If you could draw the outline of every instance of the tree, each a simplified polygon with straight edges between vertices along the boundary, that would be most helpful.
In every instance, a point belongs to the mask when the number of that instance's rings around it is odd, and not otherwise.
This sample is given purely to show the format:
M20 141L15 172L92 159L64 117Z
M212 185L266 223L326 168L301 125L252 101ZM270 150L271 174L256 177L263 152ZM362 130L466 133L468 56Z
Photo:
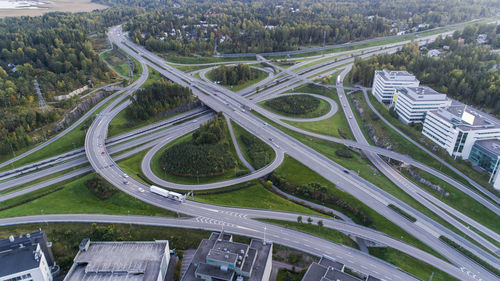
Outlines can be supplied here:
M313 221L314 220L310 217L308 217L307 221L310 225Z
M300 223L302 223L302 218L303 220L302 216L299 215L297 218L297 222Z
M318 220L318 222L317 223L320 228L324 226L322 225L324 225L322 220Z

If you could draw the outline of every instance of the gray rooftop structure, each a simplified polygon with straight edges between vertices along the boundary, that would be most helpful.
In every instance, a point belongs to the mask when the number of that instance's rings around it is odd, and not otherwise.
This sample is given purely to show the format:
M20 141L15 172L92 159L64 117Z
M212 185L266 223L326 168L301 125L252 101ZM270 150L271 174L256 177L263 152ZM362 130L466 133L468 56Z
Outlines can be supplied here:
M48 242L48 239L44 231L42 230L24 235L14 236L13 235L8 238L0 240L0 252L3 252L7 250L11 250L20 247L27 247L25 246L40 244L40 247L44 254L49 267L55 266L55 262L51 248L51 243Z
M345 273L344 271L345 265L327 256L323 256L319 262L313 262L309 267L301 281L365 281L380 281L380 279L371 276L367 276L366 279L361 279L352 275Z
M411 74L406 71L389 70L383 69L385 70L377 70L376 73L380 75L383 80L388 81L402 81L411 82L418 81L415 76Z
M452 123L457 127L463 130L481 130L489 128L500 128L500 120L486 113L480 111L470 106L464 104L457 101L453 100L451 106L445 108L439 109L434 111L437 115L448 121ZM473 121L469 123L464 121L462 117L464 113L469 114L473 116Z
M170 253L168 241L140 242L95 242L84 239L86 247L80 247L80 250L74 259L74 263L63 281L88 280L93 280L97 281L101 280L112 281L116 280L147 281L152 281L163 280L168 266L169 257ZM158 279L160 274L162 279Z
M265 243L261 240L257 239L252 239L250 245L233 241L232 236L225 233L221 233L213 232L209 239L203 239L200 244L191 262L181 280L186 281L220 280L229 281L235 280L244 281L267 281L268 271L270 271L272 248L272 243Z
M445 100L447 99L446 94L440 93L427 86L420 86L416 87L408 87L398 88L397 91L401 92L407 95L407 97L414 101L429 100Z
M479 147L484 151L490 153L490 154L498 157L499 155L500 157L500 140L496 139L487 139L485 140L478 140L473 144L478 147Z
M37 250L38 244L14 248L16 249L7 250L0 252L0 278L6 276L7 276L39 267L41 259L34 254Z

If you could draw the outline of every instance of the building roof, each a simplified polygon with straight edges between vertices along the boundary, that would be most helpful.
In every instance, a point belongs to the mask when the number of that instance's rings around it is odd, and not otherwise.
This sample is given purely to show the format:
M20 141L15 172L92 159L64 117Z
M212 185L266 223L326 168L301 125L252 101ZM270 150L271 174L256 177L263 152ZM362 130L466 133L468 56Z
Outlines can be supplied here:
M147 281L152 280L156 280L160 271L160 266L164 255L169 255L164 251L167 249L168 241L143 242L91 242L89 246L85 251L79 251L74 260L74 264L70 271L66 276L65 281L81 280L106 280L110 281L117 280Z
M401 71L389 70L383 69L385 70L379 70L374 72L379 75L383 80L390 81L397 81L414 82L418 81L415 76L411 74L406 71Z
M322 264L314 262L310 265L302 280L303 281L362 281L362 280L344 272L340 269L334 267L328 266L331 264L338 267L338 264L341 264L343 270L344 265L338 262L334 263L329 263L333 261L328 259Z
M500 157L500 140L496 139L488 139L486 140L477 140L474 144L474 146L476 146L482 150L491 154L495 156Z
M446 94L440 93L427 86L421 86L417 87L407 87L399 88L397 89L398 93L403 94L413 101L429 100L436 101L443 101L447 100Z
M37 252L38 244L36 245L30 245L16 248L11 250L7 250L0 253L0 277L2 277L14 274L21 272L39 267L41 259L36 257L35 253Z
M12 236L8 238L0 240L0 252L15 248L20 247L20 245L26 246L39 244L41 249L44 253L46 259L49 266L54 266L54 260L52 252L49 245L47 237L44 231L40 230L40 231L18 236ZM13 239L13 241L10 240Z
M252 239L250 245L234 242L231 235L224 234L213 232L209 239L203 239L200 244L190 264L182 277L181 281L198 281L202 279L196 277L196 274L211 276L217 279L226 280L232 280L236 274L234 270L209 264L214 261L218 264L230 264L234 265L235 269L243 272L250 273L250 277L243 277L247 281L259 281L262 279L268 259L272 247L272 243L263 243L263 241L258 239Z
M332 258L325 256L324 256L320 259L319 264L326 267L331 267L341 271L344 269L344 264L337 261Z
M459 102L453 100L451 106L433 111L432 112L436 114L445 120L453 124L464 131L475 130L481 130L491 128L500 128L500 120L497 119L472 107Z

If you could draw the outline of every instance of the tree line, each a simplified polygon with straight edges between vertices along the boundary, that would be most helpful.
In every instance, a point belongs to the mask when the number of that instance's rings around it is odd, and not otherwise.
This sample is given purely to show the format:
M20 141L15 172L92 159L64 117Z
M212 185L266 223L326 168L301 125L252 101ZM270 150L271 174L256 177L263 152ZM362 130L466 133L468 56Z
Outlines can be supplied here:
M418 1L407 1L399 0L390 2L362 0L344 2L320 0L292 1L281 2L260 0L254 1L219 1L213 0L200 2L192 0L147 2L136 0L99 0L100 3L117 6L124 5L135 5L147 8L149 12L133 18L125 25L132 39L153 51L166 52L173 51L183 55L199 54L204 55L212 54L216 51L224 53L242 53L294 50L306 45L335 44L394 34L393 25L399 30L410 30L422 24L427 24L426 28L430 28L492 15L499 6L498 2L490 0L481 0L473 2L446 0L437 2L428 0ZM201 22L216 26L202 26Z
M136 94L130 98L132 102L126 109L125 113L127 118L134 121L141 120L147 120L156 116L161 113L188 103L193 100L193 96L191 90L188 88L172 82L161 79L150 84L136 92Z
M366 86L371 86L373 82L374 71L380 69L406 70L415 75L423 85L427 85L439 92L445 93L450 97L471 105L488 110L495 114L500 114L500 55L491 52L491 45L476 45L477 35L489 30L489 44L498 44L500 40L500 27L488 25L467 28L462 32L458 32L444 39L438 38L435 42L429 45L426 49L449 47L449 51L444 48L439 59L426 56L427 50L419 48L416 43L404 46L402 50L394 54L377 55L365 60L356 59L351 74L351 82L360 83ZM458 44L459 38L465 39L465 45Z

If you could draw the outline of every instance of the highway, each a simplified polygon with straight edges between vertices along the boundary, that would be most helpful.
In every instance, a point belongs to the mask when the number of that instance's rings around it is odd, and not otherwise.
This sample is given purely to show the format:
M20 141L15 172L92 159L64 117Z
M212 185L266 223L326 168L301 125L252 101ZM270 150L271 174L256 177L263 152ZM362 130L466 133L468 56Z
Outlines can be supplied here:
M427 229L416 227L387 207L388 200L399 205L399 201L381 190L377 190L377 194L370 192L370 185L353 175L346 174L340 166L318 153L272 127L265 124L254 116L240 110L241 106L252 106L251 102L236 95L227 93L225 89L212 84L207 84L197 81L181 72L166 65L161 59L139 47L133 46L139 53L135 52L128 47L132 43L128 42L126 46L122 46L128 53L143 61L144 57L151 66L173 81L185 86L191 86L195 94L207 105L218 111L222 111L240 125L252 132L258 131L258 136L264 139L273 138L275 143L293 157L299 160L323 176L357 197L371 207L375 209L413 235L430 245L435 249L442 253L455 263L474 270L484 278L495 278L492 274L479 267L468 259L446 246L435 237L435 233L429 233ZM96 157L93 167L106 179L116 185L120 186L120 170L108 170L104 173L98 169L100 164L107 163L110 159L99 159L98 153L87 150L88 158ZM105 120L96 120L93 125L93 135L97 132L105 134L106 126L98 125L106 122L105 118L101 118ZM99 138L87 136L86 147L99 147ZM213 91L211 95L206 95L197 90L202 87L206 90ZM121 43L124 39L115 38L115 42ZM422 229L427 230L422 233Z
M277 157L260 176L279 166L285 153L298 160L335 184L341 189L351 194L450 260L450 264L420 250L370 229L334 220L325 220L325 226L390 246L435 266L461 280L499 280L496 276L486 270L443 243L438 239L439 233L446 233L479 256L499 268L498 258L485 254L483 250L459 237L446 228L436 223L399 200L310 148L253 115L246 108L250 108L283 126L282 116L274 115L255 105L253 101L217 85L196 79L172 67L156 56L130 42L123 44L126 40L118 27L109 32L110 40L139 61L145 70L148 65L176 83L190 87L195 95L206 105L216 111L221 111L229 118L268 144L275 150ZM261 237L265 226L267 237L275 242L317 255L326 253L355 268L386 280L416 280L391 265L358 251L303 233L256 221L251 218L272 218L282 220L296 221L297 214L211 206L190 201L180 204L149 192L149 187L131 178L125 179L121 170L115 163L116 158L110 155L114 148L108 147L107 128L113 117L127 106L127 102L119 103L147 80L148 71L144 71L137 81L132 84L121 97L113 101L94 121L88 131L85 140L85 155L94 170L119 189L147 203L191 216L191 219L140 218L127 216L81 215L48 215L41 217L28 217L0 220L0 225L46 221L90 221L109 220L106 222L129 223L133 220L140 224L157 223L154 219L164 219L164 225L220 230L219 225L224 225L224 230L243 235ZM179 129L168 131L138 148L146 149L154 145L142 162L147 177L167 187L186 190L216 188L249 180L243 177L224 182L204 185L180 185L155 179L155 175L148 169L152 155L168 143L197 127L196 122L187 122ZM357 139L361 143L342 140L345 145L363 148L377 166L386 164L375 159L380 157L375 154L389 155L412 162L411 157L371 146ZM310 76L332 68L332 64L322 63L313 71L308 70L287 74L294 77L279 85L281 90L309 81L299 75ZM412 223L388 207L391 203L417 217L417 223ZM385 171L396 182L400 177L389 167ZM343 85L336 87L343 98ZM494 238L496 233L480 229ZM258 93L259 100L267 97L262 93ZM275 89L264 93L279 94ZM493 247L490 242L486 240L484 246ZM446 213L441 210L440 216L447 217ZM395 51L390 48L379 52ZM347 61L336 63L339 67ZM455 219L448 215L447 220ZM476 235L475 239L484 239ZM364 269L358 268L361 263ZM468 219L462 215L460 219ZM403 181L401 185L409 184ZM441 207L440 202L434 202Z

